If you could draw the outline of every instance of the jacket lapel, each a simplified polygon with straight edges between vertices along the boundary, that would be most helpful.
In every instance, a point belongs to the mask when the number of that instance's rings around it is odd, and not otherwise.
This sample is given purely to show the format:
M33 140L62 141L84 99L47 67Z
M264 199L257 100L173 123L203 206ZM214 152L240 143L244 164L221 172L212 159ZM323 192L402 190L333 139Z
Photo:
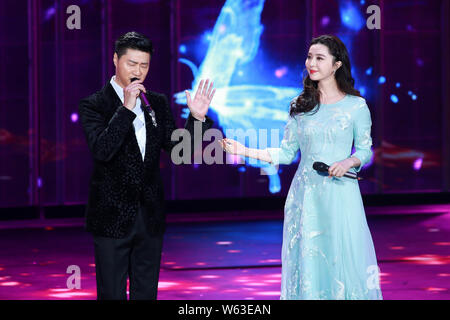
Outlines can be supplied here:
M156 148L153 144L157 143L158 131L159 127L163 124L158 123L160 119L159 115L157 102L154 95L149 92L147 92L146 96L150 103L152 108L155 112L156 120L158 127L154 126L150 115L146 109L144 112L146 131L146 145L144 158L143 163L150 159L150 155L149 154L152 148ZM122 102L112 86L109 81L103 89L104 95L108 108L107 112L110 119L114 114L118 106L122 105ZM139 156L142 164L142 157L139 151L139 147L134 129L135 127L131 128L133 144L135 144L135 149L139 152ZM141 100L141 105L143 102Z
M155 139L157 138L157 129L158 128L153 125L152 119L147 109L145 108L144 107L144 111L146 130L146 146L145 153L144 162L149 159L149 153L152 147L152 144L156 143ZM156 115L156 111L154 108L155 105L153 97L148 93L147 92L146 96L150 104L152 109L154 110ZM158 118L155 114L157 125L162 125L158 123ZM141 102L142 106L144 103L142 100Z
M123 105L121 100L112 86L110 82L108 82L103 89L104 97L106 101L105 105L106 105L108 109L106 111L108 115L108 119L112 118L114 114L119 106ZM128 139L132 139L131 140L134 145L134 148L137 152L139 156L137 157L140 159L140 163L143 163L142 157L137 140L134 127L132 123L130 130L127 135ZM147 129L148 127L146 123L146 132L147 130L146 139L146 149L145 154L147 154L148 133ZM147 123L147 117L146 120ZM145 155L144 158L145 161Z
M110 109L106 110L109 114L110 113L114 114L118 106L122 105L122 102L119 97L110 83L109 81L105 86L103 90L104 94L104 98L106 99L106 104L109 108Z
M150 115L147 110L144 112L146 121L146 155L144 160L149 160L151 156L147 153L153 150L157 150L157 152L160 152L160 146L161 136L163 133L163 119L161 115L160 108L157 97L153 93L148 91L146 95L152 109L155 113L155 115L157 126L154 126Z

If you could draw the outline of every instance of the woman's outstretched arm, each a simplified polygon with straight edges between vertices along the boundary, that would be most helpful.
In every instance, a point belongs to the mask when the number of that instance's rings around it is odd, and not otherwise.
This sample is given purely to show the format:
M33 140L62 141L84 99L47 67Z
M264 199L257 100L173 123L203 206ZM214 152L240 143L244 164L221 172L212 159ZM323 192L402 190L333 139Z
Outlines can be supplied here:
M226 138L220 141L222 148L228 153L247 157L256 159L267 162L272 162L272 159L267 149L258 149L248 148L233 139L229 139Z
M248 148L235 140L224 138L226 139L221 140L221 144L224 150L228 153L235 154L257 159L271 163L272 165L289 164L293 161L299 149L298 134L299 134L298 129L297 120L293 117L289 117L287 124L285 125L283 138L279 148L256 149Z

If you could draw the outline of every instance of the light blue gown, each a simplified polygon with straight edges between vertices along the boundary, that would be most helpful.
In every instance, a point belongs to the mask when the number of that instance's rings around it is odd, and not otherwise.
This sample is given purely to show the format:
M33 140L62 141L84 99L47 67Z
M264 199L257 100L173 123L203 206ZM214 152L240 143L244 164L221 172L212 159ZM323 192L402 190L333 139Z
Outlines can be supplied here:
M347 94L343 99L333 104L322 104L317 113L311 112L289 118L280 147L267 149L274 164L290 164L299 149L301 153L301 160L290 187L285 204L284 215L282 257L281 299L365 299L382 300L382 295L379 283L379 271L372 239L367 223L359 186L357 180L337 177L328 178L328 174L321 175L312 168L314 161L324 162L329 165L352 156L357 157L361 162L361 167L349 169L353 172L359 172L362 166L370 161L372 155L371 118L365 99ZM355 154L351 155L353 141L355 148Z

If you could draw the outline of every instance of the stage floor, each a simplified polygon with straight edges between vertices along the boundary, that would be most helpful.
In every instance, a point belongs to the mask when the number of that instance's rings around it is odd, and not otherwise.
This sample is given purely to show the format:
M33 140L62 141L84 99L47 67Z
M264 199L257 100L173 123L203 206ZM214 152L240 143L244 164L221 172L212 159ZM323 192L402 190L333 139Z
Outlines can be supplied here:
M282 221L278 220L250 221L238 221L169 223L165 236L159 286L158 299L179 299L194 300L209 299L264 300L279 299L280 294ZM95 270L92 237L79 226L0 229L0 299L96 299ZM450 213L441 214L385 215L368 216L368 222L373 238L381 274L381 287L384 299L450 299ZM81 271L81 289L68 289L66 283L71 274L65 273L70 265L78 266Z

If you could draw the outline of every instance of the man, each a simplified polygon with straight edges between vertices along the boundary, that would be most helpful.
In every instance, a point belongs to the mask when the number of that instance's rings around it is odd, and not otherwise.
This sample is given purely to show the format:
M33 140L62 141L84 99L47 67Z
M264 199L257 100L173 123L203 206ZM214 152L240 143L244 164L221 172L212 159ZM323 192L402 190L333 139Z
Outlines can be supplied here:
M161 148L170 153L177 142L171 140L172 133L176 128L166 96L145 89L142 84L147 75L153 50L151 41L143 35L135 32L130 32L123 35L116 41L114 54L115 76L99 91L79 102L79 112L81 123L86 136L88 145L94 159L94 164L86 215L86 229L93 234L95 253L97 292L97 299L126 299L127 276L130 281L130 299L156 299L163 237L165 222L163 187L159 167ZM201 124L202 132L212 126L212 120L205 116L215 91L208 80L200 83L194 99L186 92L190 113L185 126L194 140L194 123ZM142 100L139 96L142 91L145 96Z

